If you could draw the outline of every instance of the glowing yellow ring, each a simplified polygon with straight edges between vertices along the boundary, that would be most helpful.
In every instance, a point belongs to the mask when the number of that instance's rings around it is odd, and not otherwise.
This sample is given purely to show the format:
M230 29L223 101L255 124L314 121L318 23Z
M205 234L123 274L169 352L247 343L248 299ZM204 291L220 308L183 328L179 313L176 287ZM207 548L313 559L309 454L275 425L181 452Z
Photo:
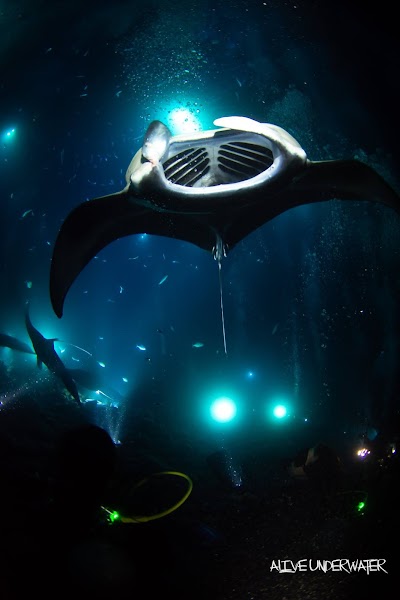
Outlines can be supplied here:
M140 523L147 522L161 518L171 513L181 506L185 502L189 496L193 488L193 483L189 476L183 473L174 471L162 471L164 472L155 473L149 476L142 480L136 485L134 489L138 488L144 484L152 478L161 475L173 475L184 478L188 483L188 488L184 495L176 504L169 508L157 514L148 516L144 515L139 515L132 517L127 517L121 516L118 520L124 523Z

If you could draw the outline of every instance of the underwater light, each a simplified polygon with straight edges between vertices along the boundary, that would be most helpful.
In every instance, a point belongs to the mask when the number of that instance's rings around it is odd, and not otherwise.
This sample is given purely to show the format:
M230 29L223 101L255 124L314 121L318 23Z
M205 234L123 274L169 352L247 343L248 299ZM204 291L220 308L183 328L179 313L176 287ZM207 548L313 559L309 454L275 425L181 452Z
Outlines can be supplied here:
M366 448L360 448L362 449L358 449L356 453L359 458L362 459L366 458L370 453L370 450Z
M268 402L266 409L266 418L272 423L276 424L279 422L283 423L288 421L289 413L293 414L293 410L292 403L289 398L285 395L277 394L272 400Z
M228 422L232 420L236 415L237 409L235 403L230 398L226 397L221 397L214 401L210 408L211 415L214 420L218 422Z
M108 514L108 517L111 523L121 519L121 518L120 514L116 511L112 511L103 506L100 507Z
M276 405L273 410L273 413L276 418L280 419L286 416L287 412L287 410L285 406L281 404L280 405Z
M174 134L179 134L188 133L201 130L201 125L200 121L193 112L185 108L175 108L169 113L168 120L168 125L171 129Z
M16 132L15 128L11 128L3 133L2 137L4 142L13 140L15 138Z

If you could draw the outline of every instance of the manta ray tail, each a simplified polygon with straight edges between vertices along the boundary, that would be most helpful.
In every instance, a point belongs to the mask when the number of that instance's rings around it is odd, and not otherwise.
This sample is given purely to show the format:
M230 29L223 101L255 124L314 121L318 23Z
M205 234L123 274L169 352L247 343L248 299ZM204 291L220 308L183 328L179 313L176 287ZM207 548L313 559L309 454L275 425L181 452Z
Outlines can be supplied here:
M224 311L223 298L222 283L221 270L222 268L221 261L218 261L219 286L220 294L221 320L222 318L222 330L223 336L224 350L226 356L227 354L227 348L226 339L225 324Z

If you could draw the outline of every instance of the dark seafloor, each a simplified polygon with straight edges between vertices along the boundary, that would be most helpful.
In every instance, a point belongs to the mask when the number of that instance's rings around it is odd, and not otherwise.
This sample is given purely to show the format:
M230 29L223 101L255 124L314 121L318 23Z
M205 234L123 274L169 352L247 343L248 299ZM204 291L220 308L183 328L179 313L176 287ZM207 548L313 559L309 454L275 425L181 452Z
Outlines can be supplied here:
M152 522L135 524L109 523L102 509L89 510L80 494L72 494L65 488L63 500L54 506L62 474L55 458L57 444L64 433L91 423L91 408L66 404L63 395L53 391L52 397L44 395L34 401L26 397L22 405L2 415L0 436L1 510L1 598L5 600L24 598L32 594L45 598L78 597L158 598L163 597L225 600L232 599L358 599L388 597L397 577L399 516L398 457L384 464L361 465L350 446L337 449L341 462L341 476L337 488L326 496L309 481L294 481L285 467L286 456L266 445L242 460L245 485L238 491L223 485L208 467L206 457L181 434L173 435L160 426L132 414L131 438L117 448L116 468L102 493L101 502L112 508L123 506L135 482L160 470L185 471L193 480L193 491L186 503L170 515ZM352 573L316 570L317 561L336 559L385 559L384 571ZM278 573L272 561L297 560L310 559L315 572ZM156 493L169 504L175 493L161 485L151 491L153 498L143 512L149 512ZM359 499L367 499L365 511L356 510ZM99 453L97 457L104 465L104 457Z

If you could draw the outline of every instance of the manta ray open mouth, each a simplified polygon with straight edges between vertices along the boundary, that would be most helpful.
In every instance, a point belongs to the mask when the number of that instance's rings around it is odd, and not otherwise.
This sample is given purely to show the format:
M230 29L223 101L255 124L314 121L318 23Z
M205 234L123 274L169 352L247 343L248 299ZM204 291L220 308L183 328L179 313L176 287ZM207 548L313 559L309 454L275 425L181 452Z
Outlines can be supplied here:
M227 183L235 183L249 179L263 172L273 164L274 159L273 154L262 136L255 134L250 136L241 132L224 131L218 132L209 140L213 143L204 144L204 139L185 141L174 141L169 145L167 158L161 161L166 179L172 183L183 186L194 187L207 187Z
M176 211L183 214L205 214L214 213L229 205L232 210L255 202L254 192L262 190L263 195L267 189L271 193L281 185L282 177L286 180L300 173L307 161L306 153L295 139L280 127L270 124L262 124L245 117L224 117L213 122L222 128L173 136L167 127L159 121L153 121L147 130L143 146L133 159L127 171L127 182L130 182L132 195L144 198L141 205L168 212Z

